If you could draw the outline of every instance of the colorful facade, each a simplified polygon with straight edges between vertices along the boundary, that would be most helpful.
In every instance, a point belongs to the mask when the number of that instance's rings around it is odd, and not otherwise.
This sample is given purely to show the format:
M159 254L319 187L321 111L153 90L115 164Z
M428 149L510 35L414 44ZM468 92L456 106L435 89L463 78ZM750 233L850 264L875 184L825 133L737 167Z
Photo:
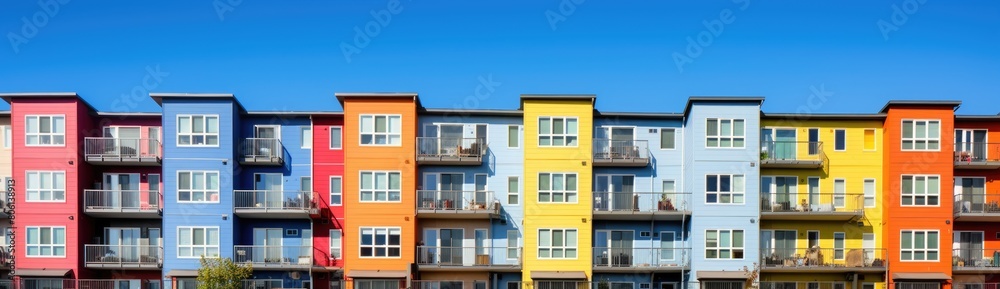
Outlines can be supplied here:
M5 245L0 252L0 288L194 288L201 256L230 258L255 269L243 288L402 289L687 289L883 289L985 289L997 286L1000 269L1000 187L1000 146L989 141L1000 136L1000 116L955 115L958 101L890 101L881 111L867 114L789 114L761 112L762 97L690 97L682 113L603 112L594 95L522 95L517 109L426 109L414 93L337 93L343 112L271 112L246 110L232 94L153 93L151 97L163 108L160 113L111 113L98 111L75 93L0 93L12 108L0 116L0 176L10 187L1 216Z

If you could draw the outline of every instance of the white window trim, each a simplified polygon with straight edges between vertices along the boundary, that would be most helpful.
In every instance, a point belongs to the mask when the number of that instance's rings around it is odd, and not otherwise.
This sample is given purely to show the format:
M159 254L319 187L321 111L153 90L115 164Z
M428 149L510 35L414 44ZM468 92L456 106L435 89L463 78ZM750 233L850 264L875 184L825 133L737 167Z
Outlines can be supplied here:
M329 186L328 193L328 197L330 198L329 203L330 206L343 206L343 198L344 194L343 193L343 176L330 176L329 179L328 188ZM334 195L332 190L333 188L333 180L335 179L340 179L340 203L335 204L334 205L332 196Z
M343 260L343 251L344 253L343 244L344 244L343 239L344 235L342 229L331 229L328 237L329 241L330 259L335 260ZM340 250L340 257L338 258L333 256L334 246L333 242L334 238L332 238L334 232L339 232L340 237L338 241L340 246L335 249Z
M175 192L176 190L176 201L179 203L198 204L199 203L209 204L213 204L220 203L222 198L221 194L222 186L222 175L220 171L196 170L177 170L176 173ZM180 200L180 190L179 175L182 173L192 173L192 187L193 187L193 179L195 173L205 173L205 181L206 189L208 186L207 179L208 173L214 173L218 175L219 179L219 190L205 190L206 194L205 201L186 201ZM219 196L217 200L211 202L211 197L210 193L213 192ZM200 191L192 188L191 191Z
M313 145L313 139L314 137L313 128L310 124L309 126L302 126L299 131L300 133L300 140L302 143L300 144L300 148L305 149L312 149ZM308 143L304 141L307 133L306 132L308 131L309 138L309 142Z
M329 149L332 150L342 150L343 148L343 141L344 143L343 135L344 137L343 130L343 126L329 126L328 145ZM338 147L334 147L333 141L332 140L334 133L333 134L334 129L339 129L340 143Z
M26 258L38 258L43 259L62 258L66 258L66 254L68 249L67 242L68 234L65 226L27 226L24 231L25 241L25 251L24 253ZM59 255L35 256L28 255L27 247L31 246L46 247L52 247L54 253L54 248L61 246L55 243L46 245L39 244L33 245L27 243L28 234L28 230L33 228L39 229L39 235L41 228L59 229L61 228L64 234L63 239L63 244L60 245L63 247L63 255Z
M928 174L904 174L900 176L900 207L940 207L942 202L941 183L941 179L940 175ZM908 176L914 178L914 191L916 182L915 177L926 177L924 178L936 177L938 180L938 186L939 186L937 195L933 195L927 194L923 195L907 194L910 196L914 197L914 199L918 196L928 197L929 196L935 196L938 198L937 205L907 205L903 203L903 179ZM926 180L924 184L927 184Z
M211 256L204 256L207 258L220 258L224 255L221 250L222 232L219 226L178 226L176 232L175 245L176 257L179 259L200 259L202 256L189 257L180 255L180 249L182 246L194 248L202 247L206 249L206 250L212 247L217 247L219 254L220 255L215 257ZM206 245L181 245L180 238L180 231L184 229L191 229L192 231L191 236L194 237L193 230L196 229L205 229ZM212 229L216 229L219 235L219 243L213 246L208 244L209 237L208 230Z
M563 193L564 202L558 202L552 201L552 194L557 191L551 190L545 190L550 196L549 201L544 202L540 200L539 196L544 192L536 189L536 202L540 204L556 204L571 205L578 204L580 200L580 175L575 172L539 172L536 179L536 183L540 183L541 174L549 174L549 178L550 177L555 174L562 174L565 181L567 175L571 174L576 176L576 191L570 191L565 189L565 184L563 190L558 192ZM567 195L572 192L576 194L576 202L568 202L569 197L568 199ZM550 179L550 188L552 184L551 179Z
M358 140L359 146L397 147L401 147L404 141L402 140L403 118L401 114L360 114L358 121ZM378 133L374 132L375 128L375 123L374 119L381 116L386 117L386 128L387 132L383 133ZM366 133L362 131L362 123L364 117L373 117L373 131L370 133ZM391 126L389 120L392 117L399 117L400 121L400 132L396 133L390 132ZM386 144L379 144L375 143L374 139L376 135L386 135ZM372 144L367 144L363 143L361 135L372 134ZM398 135L400 138L400 144L391 144L389 140L392 135ZM341 143L343 143L343 139L342 137Z
M507 131L507 138L508 136L506 147L509 149L519 149L522 147L523 139L523 126L519 125L506 125ZM517 129L517 137L518 139L517 146L511 147L510 144L510 128L512 127L516 127Z
M846 232L834 232L833 239L832 238L833 243L832 247L833 249L833 256L832 256L834 260L845 260L847 252L846 245L847 245ZM836 245L838 235L839 236L843 246L838 249ZM837 254L836 254L839 249L842 253L840 258L837 258Z
M704 145L706 149L725 149L729 150L738 149L745 149L747 140L746 119L734 118L706 118L705 137L705 141ZM732 129L729 136L721 136L721 121L729 120L731 124L735 122L735 120L741 120L743 124L743 136L737 136L732 133L736 130ZM743 146L739 146L723 147L721 145L716 147L712 147L708 145L708 138L718 138L720 145L723 138L729 138L733 143L736 138L743 138ZM711 136L707 134L708 122L714 119L718 125L717 127L720 131L718 131L719 135ZM731 127L735 128L735 126Z
M900 150L903 152L936 152L941 151L941 149L944 145L942 142L942 138L944 137L941 133L943 122L939 119L900 119L900 130L899 134L900 138ZM927 137L923 138L919 138L915 137L916 131L917 122L927 122L928 127L930 122L938 122L938 138L936 139L931 138ZM916 141L923 141L927 142L935 140L939 141L938 142L938 149L904 149L903 143L907 140L914 141L914 147L916 147ZM903 127L905 122L912 121L913 123L914 133L914 137L908 139L903 137Z
M538 148L578 148L581 141L579 136L580 132L580 125L579 118L574 116L539 116L536 121L536 124L538 124L535 143ZM550 129L550 134L542 134L540 123L542 119L548 119L550 123L550 127L554 123L553 119L563 119L563 124L567 126L563 134L556 134ZM552 145L550 141L550 145L541 145L539 139L544 136L551 137L564 137L564 145ZM577 126L575 134L568 134L568 120L571 119L575 120ZM574 145L569 145L569 142L565 140L568 137L575 137L576 141Z
M742 231L744 239L743 240L743 247L720 247L722 246L714 247L710 247L714 250L730 250L730 256L733 256L736 249L739 249L743 251L743 258L708 258L707 253L704 257L705 260L712 261L742 260L746 258L747 251L746 248L746 237L747 231L742 229L707 229L704 231L703 244L706 251L710 249L707 245L708 239L706 234L710 231L715 231L717 234L718 241L721 246L721 231L729 231L732 238L734 231ZM732 240L730 240L731 246L732 244Z
M581 254L579 247L580 230L576 228L538 228L536 236L536 258L540 260L578 260ZM561 230L564 236L563 240L565 245L559 247L550 246L546 247L540 246L542 230L546 230L550 232L556 230ZM576 257L572 258L561 257L563 258L547 257L540 257L539 251L542 249L562 249L564 257L567 249L574 249L576 252ZM571 247L568 242L565 235L569 230L576 231L576 239ZM550 235L550 243L552 239Z
M670 151L677 150L678 138L677 134L678 132L677 128L659 128L658 131L657 137L659 137L659 150L668 151ZM674 137L674 141L673 148L663 148L662 139L663 130L669 130L673 131Z
M902 262L940 262L941 256L941 240L942 236L939 230L913 229L902 229L899 234L900 238L900 244L898 244L900 260ZM922 232L926 233L933 232L937 233L937 239L938 247L935 249L930 248L926 248L927 238L925 240L924 249L918 249L912 248L908 250L915 252L918 251L924 251L925 254L932 251L936 251L938 258L933 260L929 259L925 260L902 260L902 254L905 249L903 249L903 243L902 245L903 235L906 231L907 232L913 233ZM915 238L911 238L911 242L912 240Z
M254 138L263 139L276 139L280 141L282 136L281 131L281 127L280 125L272 124L257 124L255 125L254 126ZM273 128L275 132L275 137L273 138L261 138L256 135L258 127L259 128Z
M12 149L13 143L13 129L11 125L2 125L1 127L0 125L0 130L3 134L3 141L2 145L4 149Z
M24 140L26 147L65 147L68 140L66 136L68 128L67 123L67 119L65 114L33 114L31 115L25 115L24 131L25 135ZM27 123L29 117L51 117L62 117L63 121L63 144L54 144L54 137L53 140L53 144L28 144L28 138ZM34 134L39 136L46 135L53 136L57 136L60 134L52 133L44 134L38 133ZM49 122L53 124L55 122ZM40 126L40 119L39 124Z
M403 183L404 183L402 171L373 170L369 171L359 171L358 174L358 197L359 203L401 203L403 199ZM386 188L386 200L382 201L376 200L375 197L374 191L377 191L374 184L376 175L380 173L386 173L388 181L388 174L396 173L400 175L400 185L399 194L400 196L399 200L394 201L389 199L389 194L395 190L390 189ZM372 195L373 200L367 201L362 200L362 190L363 184L361 184L362 175L366 173L373 173L373 181L372 185L373 197Z
M505 250L506 260L519 260L520 256L522 250L520 244L522 238L519 230L507 230L507 239L506 237L507 244ZM510 235L512 232L515 236L516 244L510 244ZM508 253L510 249L514 249L518 254L518 256L512 256Z
M862 192L863 194L862 199L862 203L865 209L866 208L877 208L879 200L878 195L878 184L877 179L873 178L865 178L862 183L864 187L864 185L867 181L871 181L874 185L874 189L873 194L874 205L872 206L868 206L866 201L867 197L864 193L864 188L862 188Z
M673 257L668 259L663 258L661 253L659 257L658 256L658 261L672 261L677 260L678 254L677 242L676 237L676 233L673 231L660 231L659 236L660 242L657 242L661 245L664 240L664 236L668 234L672 237L669 240L672 244L671 250ZM658 250L664 250L667 248L659 247Z
M873 133L873 149L868 149L865 147L865 143L862 143L863 148L862 146L863 151L870 152L878 151L878 130L874 128L866 128L863 133L868 134L867 133L868 131L872 131ZM864 142L864 134L862 136L862 141Z
M844 128L834 128L833 131L834 141L833 143L835 152L846 152L848 149L848 130ZM843 139L844 145L844 149L840 150L838 150L836 146L837 140L837 136L836 138L837 131L843 131L844 135Z
M719 177L724 176L730 176L731 183L734 176L743 176L744 182L743 188L741 188L741 191L719 192L711 192L707 191L707 186L705 189L704 187L705 193L704 205L720 205L731 206L746 205L746 184L747 180L746 175L736 174L716 174L710 173L705 175L705 181L706 183L709 176L715 176ZM743 195L743 202L739 203L732 202L728 203L724 203L718 202L712 203L708 202L707 195L711 193L717 194L728 193L735 196L738 193ZM716 199L721 201L721 195ZM732 185L729 187L734 188Z
M66 171L51 171L33 170L25 171L25 202L34 203L66 203L69 193L68 188L66 183L67 179ZM27 177L32 173L50 173L54 174L61 173L63 176L63 200L28 200L28 180L31 178ZM55 185L55 182L52 183Z
M221 135L222 131L221 126L222 126L221 117L217 114L177 114L175 122L176 129L175 132L175 143L177 147L220 147L222 140ZM180 129L181 129L179 120L183 117L192 118L191 123L193 126L193 117L200 116L206 118L205 122L206 128L204 133L195 133L193 132L185 134L191 136L191 144L181 144L180 139L181 134ZM207 120L208 117L215 117L219 125L218 132L214 134L218 140L218 144L213 145L207 144L207 137L213 135L212 133L208 133ZM201 136L205 137L205 144L194 144L193 136Z
M847 179L843 178L833 178L833 193L832 204L836 208L841 209L846 207L848 203L848 186ZM836 189L836 185L838 181L842 181L843 185L843 194L839 194ZM837 197L841 197L843 201L843 205L837 206Z
M360 259L401 259L403 255L402 249L402 245L403 241L402 238L404 235L401 227L365 227L359 226L358 233L358 255ZM366 247L360 243L363 238L363 233L365 229L369 229L373 230L373 242L376 234L375 231L382 229L387 229L386 241L386 245L370 245L373 255L375 248L385 248L387 255L390 248L398 247L400 250L400 256L362 256L361 252L363 247ZM388 240L391 235L390 232L394 229L399 230L400 240L400 245L396 246L392 245L388 245Z
M508 205L520 205L522 202L521 198L523 187L522 180L520 176L507 176L507 191L506 193L507 197L505 201ZM513 204L509 202L511 196L510 183L510 179L517 179L517 186L516 190L514 194L517 199L517 203Z

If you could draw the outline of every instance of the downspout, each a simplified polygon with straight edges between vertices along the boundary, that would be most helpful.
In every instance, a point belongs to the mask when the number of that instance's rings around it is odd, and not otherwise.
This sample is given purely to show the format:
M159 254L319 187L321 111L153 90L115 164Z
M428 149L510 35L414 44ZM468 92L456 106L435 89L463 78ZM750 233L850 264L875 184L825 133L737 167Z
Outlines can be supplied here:
M309 147L310 165L309 169L310 185L311 192L309 192L313 201L311 206L315 206L319 210L318 206L315 202L315 190L311 187L314 182L314 167L315 169L314 157L315 151L314 144L310 144ZM311 252L315 252L316 245L315 241L317 233L314 229L315 220L310 217L310 227L311 237L310 244L312 244ZM311 134L310 139L314 142L315 131L313 115L309 115L310 124L309 125ZM316 279L313 275L313 266L310 266L309 270L310 282L310 289L315 288ZM315 262L315 256L310 256L311 260L310 263ZM318 212L320 217L322 217L321 212ZM330 280L326 281L330 283Z
M656 233L655 228L655 213L650 222L651 241L650 239L651 250L650 254L655 260L656 256L655 251L656 246L652 238L653 234ZM650 163L650 190L655 192L655 183L653 175L655 171L654 163ZM649 278L650 288L656 288L654 283L655 279L655 273L650 273ZM651 150L647 143L647 153L650 157L648 158L655 161L652 157ZM657 199L655 198L655 194L653 194L652 202L658 206ZM662 241L663 236L659 235ZM661 193L663 190L661 187ZM655 209L658 210L658 207Z
M686 124L687 116L685 113L682 117L681 127L681 141L682 145L680 150L681 166L680 181L682 185L681 188L686 188L685 176L686 170L686 161L684 158L686 155L685 151L687 146L686 143L687 128ZM687 238L686 221L686 214L682 214L681 235L682 239L686 245L685 247L693 247ZM690 275L690 270L685 270L682 265L681 272L681 289L687 289L688 283L692 277L688 276L688 280L684 280L685 275L685 271ZM688 205L693 205L692 200L685 200L686 205L684 207L685 210L689 210ZM688 248L686 249L681 249L688 251L687 255L691 255L693 252L693 248ZM689 265L692 260L691 256L685 256ZM688 198L693 200L693 192ZM675 182L675 189L677 186Z

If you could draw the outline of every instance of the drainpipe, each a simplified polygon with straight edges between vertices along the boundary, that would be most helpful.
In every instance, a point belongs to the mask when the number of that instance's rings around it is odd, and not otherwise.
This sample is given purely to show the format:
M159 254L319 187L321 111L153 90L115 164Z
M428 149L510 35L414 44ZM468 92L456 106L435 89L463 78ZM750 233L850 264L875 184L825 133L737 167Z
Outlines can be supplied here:
M686 149L686 134L687 136L686 124L687 116L683 114L680 128L682 129L681 140L682 146L680 150L681 164L681 169L680 178L681 188L686 188L685 174L686 170L686 166L684 157ZM693 247L687 238L686 221L686 215L682 213L681 234L682 239L686 245L684 247ZM691 270L687 270L686 271L682 265L681 274L682 280L680 280L681 285L681 289L687 289L688 282L690 282L690 276L685 281L685 271L690 275ZM693 205L692 200L685 200L686 205L684 206L684 210L688 210L687 205ZM688 252L687 255L692 255L693 252L693 248L688 248ZM692 261L691 256L685 256L688 262ZM693 199L693 193L688 197ZM682 192L687 190L681 189ZM675 189L677 185L675 181Z

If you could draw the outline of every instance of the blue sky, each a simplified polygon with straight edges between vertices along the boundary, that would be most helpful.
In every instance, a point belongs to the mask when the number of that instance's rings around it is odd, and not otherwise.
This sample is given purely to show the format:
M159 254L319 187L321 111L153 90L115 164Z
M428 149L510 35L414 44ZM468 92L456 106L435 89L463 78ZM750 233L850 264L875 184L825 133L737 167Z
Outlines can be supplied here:
M521 93L597 93L599 109L607 111L679 112L690 95L766 96L765 112L875 112L889 99L962 99L961 114L1000 114L1000 0L950 1L928 0L888 1L772 1L750 0L718 1L599 1L595 0L473 1L352 0L294 1L207 0L203 1L125 1L33 0L5 2L0 12L0 29L6 41L0 45L0 92L75 91L99 109L110 111L159 111L155 103L147 97L129 97L147 92L233 92L249 110L341 110L333 96L334 92L401 91L420 93L424 106L444 108L516 108ZM365 42L355 31L367 29Z

